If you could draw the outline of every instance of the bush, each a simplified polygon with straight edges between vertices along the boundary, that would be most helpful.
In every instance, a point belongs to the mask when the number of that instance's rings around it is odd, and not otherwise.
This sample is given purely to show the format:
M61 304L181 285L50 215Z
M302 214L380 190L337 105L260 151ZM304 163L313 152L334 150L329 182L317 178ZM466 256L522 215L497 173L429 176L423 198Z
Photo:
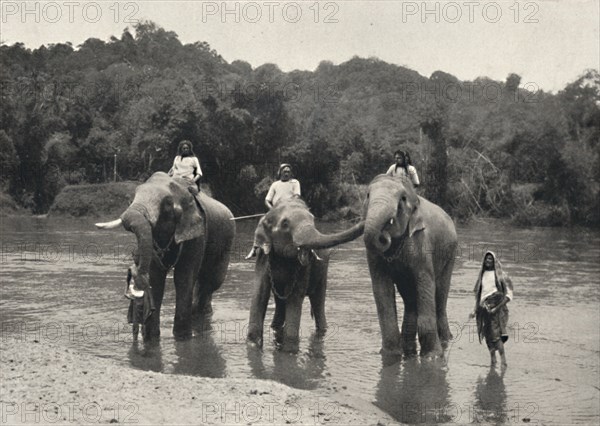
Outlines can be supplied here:
M23 214L23 208L19 206L15 200L8 194L3 191L0 191L0 215L6 215Z
M368 189L368 185L353 184L345 182L341 182L332 187L336 189L332 193L332 203L335 207L326 212L322 218L328 221L342 220L343 219L348 220L361 217L364 209L363 204L367 194Z
M56 197L49 211L49 215L65 215L77 217L88 216L98 217L103 216L118 215L124 211L133 199L134 194L139 182L117 182L119 183L97 184L92 184L72 186L66 186Z
M518 210L512 221L517 225L528 226L562 226L569 225L571 222L570 211L566 203L559 205L554 205L546 203L537 200L523 209Z

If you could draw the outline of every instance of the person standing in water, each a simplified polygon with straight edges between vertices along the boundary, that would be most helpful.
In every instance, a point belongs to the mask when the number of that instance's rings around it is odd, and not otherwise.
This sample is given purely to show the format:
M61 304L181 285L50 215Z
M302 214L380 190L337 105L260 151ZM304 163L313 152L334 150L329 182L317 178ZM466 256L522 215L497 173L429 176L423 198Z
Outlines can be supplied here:
M504 343L508 340L507 330L509 313L506 304L513 299L513 284L507 273L503 271L502 266L493 252L487 251L484 256L481 268L474 288L475 302L475 308L470 317L476 318L479 341L485 340L490 354L492 367L496 365L496 350L500 353L501 361L503 366L507 365Z

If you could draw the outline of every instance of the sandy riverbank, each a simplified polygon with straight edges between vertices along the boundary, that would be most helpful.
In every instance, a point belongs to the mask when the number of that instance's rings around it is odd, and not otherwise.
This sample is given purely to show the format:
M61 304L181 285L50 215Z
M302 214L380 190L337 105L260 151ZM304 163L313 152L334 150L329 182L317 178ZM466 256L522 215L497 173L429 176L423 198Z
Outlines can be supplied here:
M0 349L0 399L2 424L78 424L101 423L162 424L275 424L300 424L379 425L396 424L393 419L368 402L349 395L336 394L335 398L324 398L309 391L294 389L272 381L245 379L214 379L140 371L117 364L113 361L78 353L71 349L33 341L19 341L3 336Z

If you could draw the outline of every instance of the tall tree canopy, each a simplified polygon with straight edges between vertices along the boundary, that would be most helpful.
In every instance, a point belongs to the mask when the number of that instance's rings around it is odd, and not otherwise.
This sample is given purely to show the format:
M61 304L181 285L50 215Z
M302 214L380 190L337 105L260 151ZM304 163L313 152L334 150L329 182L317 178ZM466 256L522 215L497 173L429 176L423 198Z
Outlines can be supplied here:
M242 61L227 62L204 41L183 45L176 34L149 22L141 22L106 41L91 38L75 48L69 43L48 45L32 50L20 43L0 46L0 76L2 80L0 120L0 161L2 185L22 204L44 213L64 184L104 182L112 179L115 165L119 179L144 179L156 170L168 170L180 139L192 140L214 194L238 213L253 213L262 209L262 200L280 162L292 162L302 185L303 194L316 214L324 215L343 202L341 191L368 182L392 163L394 149L407 149L422 179L424 194L445 207L456 217L483 214L549 224L599 224L600 134L600 76L597 70L588 70L557 94L524 90L520 76L511 72L503 82L482 78L466 82L440 70L427 78L414 71L373 58L354 58L337 66L325 60L313 71L282 72L274 63L254 68Z

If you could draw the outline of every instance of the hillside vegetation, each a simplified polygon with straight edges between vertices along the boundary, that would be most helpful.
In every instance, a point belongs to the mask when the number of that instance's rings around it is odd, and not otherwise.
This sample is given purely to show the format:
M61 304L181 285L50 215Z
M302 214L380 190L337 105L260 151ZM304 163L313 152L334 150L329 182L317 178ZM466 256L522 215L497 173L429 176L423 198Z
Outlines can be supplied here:
M0 179L16 201L38 213L47 212L59 191L67 185L102 183L114 179L141 181L155 171L169 169L179 140L191 139L215 196L238 214L262 212L263 198L280 162L292 162L305 198L317 216L326 216L332 211L359 211L355 197L344 194L344 187L364 185L391 164L394 149L408 149L423 181L422 193L459 219L476 215L511 218L523 224L567 225L572 224L599 225L600 76L597 70L582 70L581 76L556 94L546 93L512 73L502 83L482 77L474 81L462 81L440 70L425 78L412 70L371 58L354 58L337 66L323 60L316 70L284 73L273 63L254 68L242 61L226 62L206 41L183 45L175 33L144 21L110 40L88 39L82 45L56 44L29 50L21 44L0 46L0 70L3 83L0 123Z
M116 183L96 184L67 185L56 197L49 211L49 215L63 215L77 217L104 217L112 215L120 215L130 204L133 198L138 182L120 182Z

